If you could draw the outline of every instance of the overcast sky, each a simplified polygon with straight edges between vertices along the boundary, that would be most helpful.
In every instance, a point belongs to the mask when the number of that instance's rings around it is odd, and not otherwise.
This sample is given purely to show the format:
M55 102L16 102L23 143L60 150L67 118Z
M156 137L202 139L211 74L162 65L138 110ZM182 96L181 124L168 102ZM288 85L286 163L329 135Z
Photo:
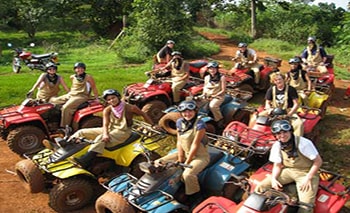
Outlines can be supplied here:
M349 1L347 0L315 0L314 4L316 4L316 5L320 2L322 2L327 3L325 2L331 3L335 3L336 7L343 7L341 8L347 9L347 5Z

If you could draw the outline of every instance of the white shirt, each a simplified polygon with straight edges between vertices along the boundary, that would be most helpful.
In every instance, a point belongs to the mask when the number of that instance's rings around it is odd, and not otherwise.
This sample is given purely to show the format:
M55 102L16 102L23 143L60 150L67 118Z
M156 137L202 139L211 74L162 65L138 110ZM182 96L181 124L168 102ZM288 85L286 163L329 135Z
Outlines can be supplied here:
M313 161L319 154L316 148L313 143L309 139L302 137L300 137L300 139L298 149L304 156ZM277 141L277 142L273 144L270 152L269 161L273 162L274 163L282 163L281 146L281 142ZM295 143L297 139L298 138L295 138Z

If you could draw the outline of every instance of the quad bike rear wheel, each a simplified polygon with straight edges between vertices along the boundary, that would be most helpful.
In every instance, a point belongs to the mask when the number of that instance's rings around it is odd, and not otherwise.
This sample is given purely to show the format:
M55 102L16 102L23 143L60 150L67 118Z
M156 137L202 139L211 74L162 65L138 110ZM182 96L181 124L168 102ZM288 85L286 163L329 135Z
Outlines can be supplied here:
M112 192L111 191L107 191L97 199L95 205L95 209L97 213L101 213L112 212L114 213L119 212L123 212L132 213L136 212L135 210L121 194Z
M92 200L94 192L93 193L93 188L91 184L88 180L76 177L71 178L63 180L52 188L49 194L49 204L51 208L58 212L67 212L77 210L84 207Z
M38 193L44 190L44 177L40 170L39 169L31 160L27 159L18 162L15 167L16 173L23 185L29 192L34 193Z
M14 129L10 131L8 136L7 139L7 143L10 149L14 152L22 156L23 154L36 152L40 150L44 147L42 143L43 140L45 139L46 135L43 130L38 127L34 126L21 126L19 127Z
M102 125L102 118L98 116L92 116L88 117L84 119L81 122L79 126L80 126L80 129L96 127L101 127Z
M159 126L172 135L176 135L177 133L176 126L176 122L181 116L180 112L170 112L166 114L159 120Z
M154 100L149 102L142 107L142 111L146 113L152 120L155 123L157 123L161 118L164 115L163 110L165 110L167 107L167 105L163 102L159 100Z

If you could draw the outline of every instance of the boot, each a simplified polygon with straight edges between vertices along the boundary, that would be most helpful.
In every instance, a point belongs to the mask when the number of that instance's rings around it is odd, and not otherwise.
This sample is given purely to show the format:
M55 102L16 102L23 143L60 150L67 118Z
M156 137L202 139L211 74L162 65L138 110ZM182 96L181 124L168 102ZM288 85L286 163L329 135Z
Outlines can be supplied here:
M97 153L92 151L90 151L88 152L82 156L78 158L74 158L75 161L83 167L81 168L88 168L91 164L93 159L96 157Z

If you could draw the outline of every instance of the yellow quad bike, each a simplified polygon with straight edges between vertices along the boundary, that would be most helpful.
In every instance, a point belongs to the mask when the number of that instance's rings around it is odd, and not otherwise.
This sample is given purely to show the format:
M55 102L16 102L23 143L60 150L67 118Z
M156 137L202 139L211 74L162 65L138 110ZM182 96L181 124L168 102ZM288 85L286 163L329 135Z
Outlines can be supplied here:
M329 104L329 97L328 93L329 87L322 86L322 88L316 88L315 90L311 90L309 95L308 98L308 102L307 106L311 108L316 108L321 110L319 116L323 119L326 113L327 108ZM299 97L299 103L303 105L303 102L300 96Z
M94 200L99 193L103 193L99 183L107 180L112 177L123 172L130 172L140 178L143 174L137 165L141 162L155 160L161 156L154 151L160 147L158 142L166 137L165 134L153 128L148 124L144 122L134 120L133 131L132 135L123 143L111 148L106 148L102 155L98 155L87 169L83 168L72 159L78 157L87 152L92 141L87 140L83 138L68 140L60 139L56 139L53 147L47 148L31 156L25 155L26 159L19 161L16 165L16 173L27 190L32 193L49 192L49 206L58 212L66 212L76 210L85 206Z

